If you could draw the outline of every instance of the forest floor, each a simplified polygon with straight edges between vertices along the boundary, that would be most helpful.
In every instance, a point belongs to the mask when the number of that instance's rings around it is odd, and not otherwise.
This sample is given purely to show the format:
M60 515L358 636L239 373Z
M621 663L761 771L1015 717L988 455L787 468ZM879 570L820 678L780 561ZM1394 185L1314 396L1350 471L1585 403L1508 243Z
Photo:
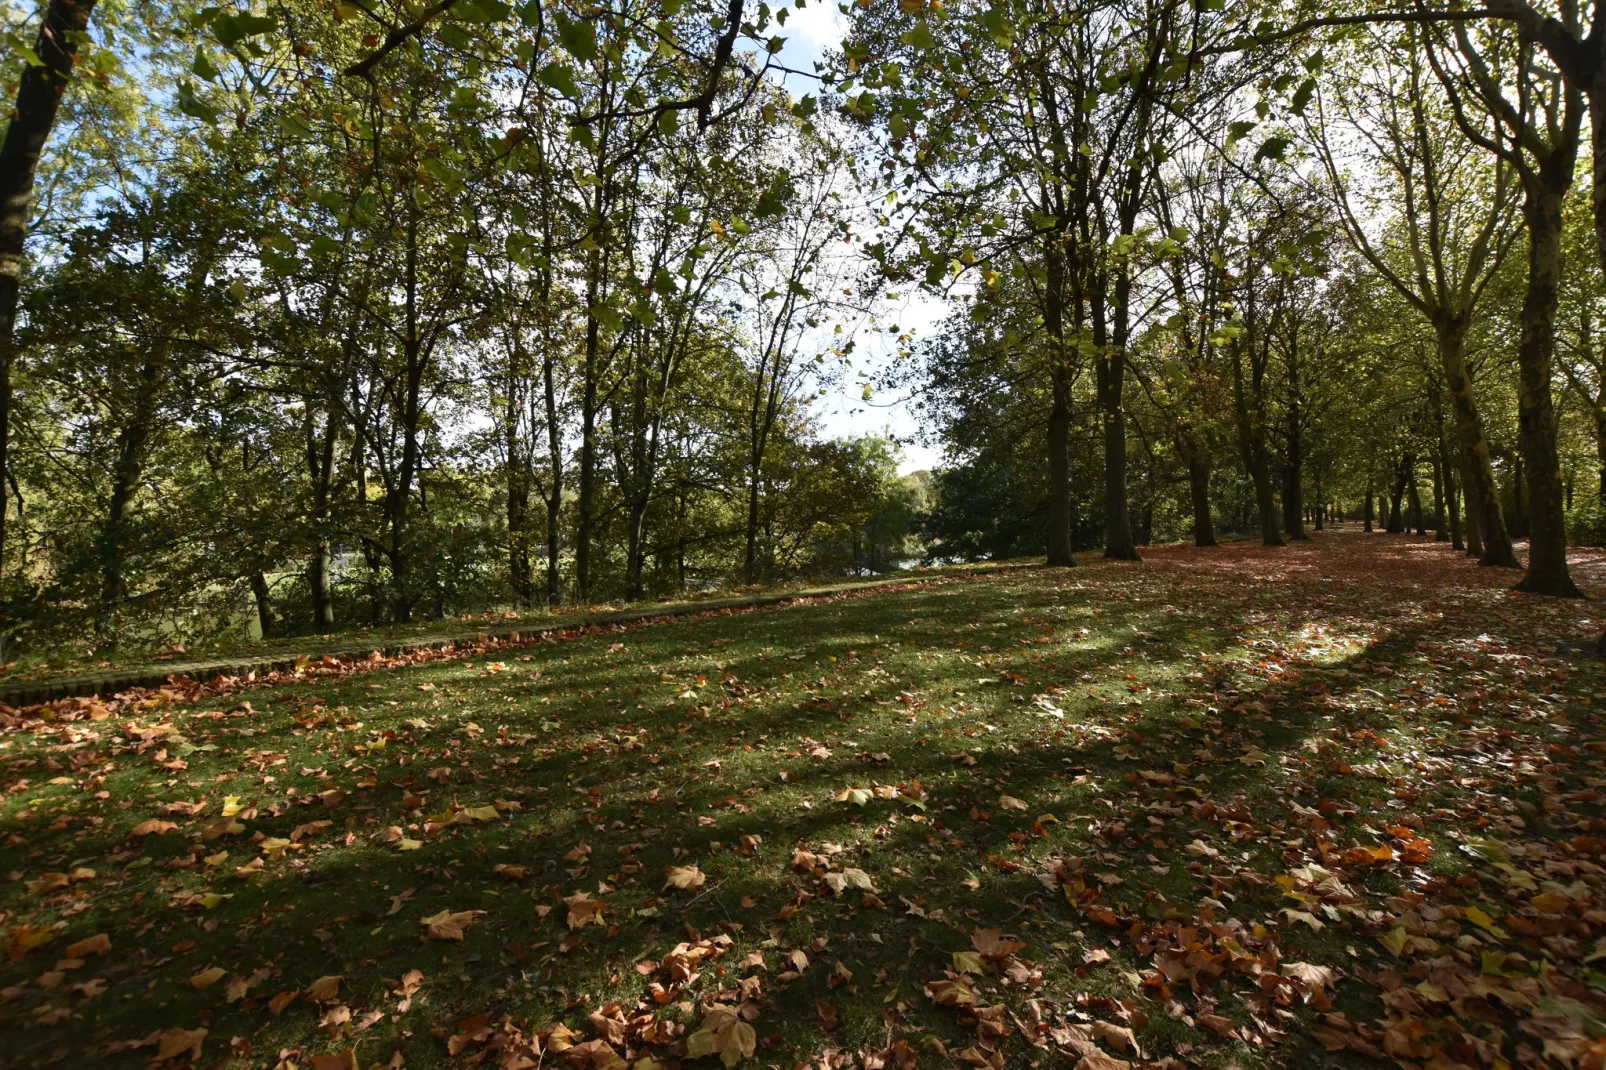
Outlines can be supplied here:
M1513 595L1514 573L1481 570L1440 543L1402 536L1326 533L1295 549L1154 547L1143 562L1004 572L785 608L639 625L230 693L155 691L26 711L0 734L0 1064L335 1067L540 1066L646 1070L676 1064L779 1067L1230 1066L1606 1066L1606 669L1555 650L1606 625L1600 605ZM1578 578L1593 595L1606 595L1606 554L1580 554Z

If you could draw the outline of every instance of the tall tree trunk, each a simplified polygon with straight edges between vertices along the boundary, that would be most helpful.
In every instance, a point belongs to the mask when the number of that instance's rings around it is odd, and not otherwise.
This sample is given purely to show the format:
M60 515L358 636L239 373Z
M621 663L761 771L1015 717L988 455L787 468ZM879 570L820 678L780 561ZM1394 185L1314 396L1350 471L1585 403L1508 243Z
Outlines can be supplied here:
M1554 362L1556 312L1559 304L1562 266L1562 196L1573 175L1569 158L1565 176L1542 172L1529 184L1524 209L1529 241L1528 279L1522 310L1519 349L1519 440L1528 491L1529 557L1526 573L1515 589L1520 591L1564 597L1582 597L1568 569L1565 513L1551 382Z
M101 612L97 627L104 630L127 593L124 553L126 548L128 516L144 470L147 443L153 433L159 394L167 373L168 352L165 344L159 342L139 370L132 416L118 435L117 458L113 471L106 518L98 548L102 573Z
M1046 432L1048 499L1046 546L1046 564L1055 567L1074 566L1069 449L1071 414L1071 378L1070 351L1066 342L1063 298L1065 286L1064 252L1057 233L1046 238L1045 258L1046 274L1044 297L1045 328L1052 348L1050 373L1052 397Z
M1435 541L1447 541L1449 537L1446 527L1445 484L1440 451L1434 450L1432 460L1433 528L1435 532Z
M409 622L417 598L410 570L407 521L414 480L420 465L420 429L424 352L420 327L418 245L418 209L409 202L406 233L405 274L405 335L403 341L404 383L401 401L402 439L402 458L386 501L390 539L386 555L391 568L391 605L393 619L398 622Z
M329 524L335 449L338 426L332 414L336 406L331 405L326 417L322 437L317 434L313 405L309 399L306 405L305 426L305 458L312 497L310 516L313 525L312 552L307 564L307 576L313 611L313 625L320 634L328 633L333 624L331 585L332 550L327 528Z
M263 639L271 638L276 632L275 619L272 609L271 592L264 573L259 570L251 573L249 580L257 613L260 632Z
M555 367L556 357L549 347L543 358L543 383L547 428L548 463L551 470L549 493L544 498L546 513L546 590L549 607L561 605L560 544L561 507L564 479L562 440L555 384Z
M0 479L9 471L9 420L12 396L12 369L16 357L15 334L23 256L38 163L70 81L81 34L86 31L96 0L49 0L33 47L40 64L25 63L19 80L15 102L0 150ZM0 568L3 568L7 509L0 495Z
M1476 511L1476 530L1481 548L1479 564L1492 567L1518 567L1517 561L1500 507L1499 496L1493 473L1490 453L1464 354L1465 324L1441 320L1435 325L1439 354L1451 400L1458 443L1463 457L1464 473L1463 483L1469 517Z
M594 516L596 460L596 427L601 326L595 310L600 297L601 277L601 253L595 249L588 254L587 311L582 392L580 462L575 561L576 598L583 604L590 599L593 580L591 558Z
M755 449L749 460L749 467L747 491L747 514L746 518L744 570L745 581L749 584L758 582L758 545L760 510L761 460Z
M1363 531L1369 533L1374 531L1375 500L1374 495L1375 461L1376 448L1375 443L1369 445L1364 507L1364 520Z
M1188 460L1188 465L1195 545L1199 547L1212 547L1218 545L1214 534L1209 490L1210 466L1208 458L1198 453L1191 453Z
M1123 261L1116 269L1114 285L1114 345L1107 345L1097 335L1102 333L1101 316L1095 319L1095 343L1101 352L1097 360L1096 391L1102 428L1105 484L1105 559L1139 561L1132 534L1128 496L1128 460L1123 402L1126 355L1126 319L1129 314L1130 275Z
M1394 485L1390 495L1389 508L1386 529L1387 533L1402 533L1406 530L1402 506L1405 496L1407 482L1413 459L1408 451L1402 457L1397 471Z
M509 581L516 604L526 610L534 603L535 593L532 566L532 514L530 506L533 478L527 441L519 429L524 422L530 388L530 371L522 340L515 329L503 414L503 445L506 462L505 478Z
M1472 501L1466 490L1468 485L1467 468L1464 457L1459 457L1459 476L1464 506L1464 516L1466 536L1466 552L1470 557L1481 558L1483 551L1483 546L1479 523L1481 511L1473 507Z
M1414 452L1409 466L1408 479L1408 487L1410 510L1410 526L1416 535L1421 536L1426 535L1423 505L1419 491L1419 482Z
M1287 438L1287 463L1284 485L1284 513L1287 538L1291 541L1309 540L1304 528L1303 467L1302 415L1300 411L1298 378L1296 373L1292 378L1288 406L1286 434Z

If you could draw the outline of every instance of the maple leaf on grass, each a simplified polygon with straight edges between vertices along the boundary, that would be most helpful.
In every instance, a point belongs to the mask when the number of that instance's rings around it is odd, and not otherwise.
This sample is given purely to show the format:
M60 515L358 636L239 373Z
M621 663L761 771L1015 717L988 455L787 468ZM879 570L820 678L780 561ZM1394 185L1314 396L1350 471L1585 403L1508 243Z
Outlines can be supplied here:
M839 895L846 889L850 888L863 890L872 893L876 892L871 878L865 871L855 868L846 868L840 872L832 872L825 874L824 879L834 895Z
M209 1033L205 1027L192 1030L187 1030L180 1028L171 1028L162 1033L152 1062L161 1062L187 1054L192 1061L200 1059L203 1042Z
M687 1038L686 1045L687 1054L691 1059L717 1055L726 1067L731 1067L754 1054L756 1047L756 1034L752 1026L742 1020L733 1008L720 1004L714 1004L707 1007L698 1029Z
M578 892L562 899L568 908L567 923L570 929L577 929L589 924L603 925L602 912L604 908L603 902L583 892Z
M694 890L702 887L706 882L706 875L695 865L681 867L677 866L668 867L667 871L668 877L663 887L684 890Z
M343 979L342 975L325 975L312 982L305 991L308 998L318 1002L328 1002L337 998Z
M1026 946L1024 942L1012 937L1005 938L1000 929L975 929L971 934L972 945L979 954L988 959L1000 959L1010 955Z
M463 941L465 930L487 912L481 910L474 910L457 912L442 910L436 914L421 920L428 934L432 939Z

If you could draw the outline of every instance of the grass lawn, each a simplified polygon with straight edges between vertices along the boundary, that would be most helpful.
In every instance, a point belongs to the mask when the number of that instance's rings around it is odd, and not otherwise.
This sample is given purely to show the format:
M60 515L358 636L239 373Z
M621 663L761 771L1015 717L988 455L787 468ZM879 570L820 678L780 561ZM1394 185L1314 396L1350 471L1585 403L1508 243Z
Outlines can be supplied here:
M731 1065L795 1067L1116 1066L1601 1066L1606 1054L1606 956L1604 672L1593 661L1555 657L1556 646L1606 625L1597 605L1511 595L1514 573L1483 570L1431 540L1330 532L1296 549L1156 547L1145 562L1006 572L787 608L695 618L187 702L149 694L35 712L0 735L1 1064L355 1067ZM1597 553L1578 568L1584 587L1606 595L1606 567Z
M574 626L611 611L673 610L700 603L740 598L748 594L766 596L840 585L877 584L885 581L994 570L1012 565L954 566L888 572L874 577L846 577L836 584L801 584L702 591L677 600L651 603L617 603L496 611L384 625L342 622L327 635L301 632L262 639L245 634L245 626L185 645L129 644L120 649L87 645L35 649L0 665L0 681L35 681L119 671L195 672L199 663L224 659L348 653L366 646L381 647L412 640L448 640L480 631L503 631L526 625L532 629Z

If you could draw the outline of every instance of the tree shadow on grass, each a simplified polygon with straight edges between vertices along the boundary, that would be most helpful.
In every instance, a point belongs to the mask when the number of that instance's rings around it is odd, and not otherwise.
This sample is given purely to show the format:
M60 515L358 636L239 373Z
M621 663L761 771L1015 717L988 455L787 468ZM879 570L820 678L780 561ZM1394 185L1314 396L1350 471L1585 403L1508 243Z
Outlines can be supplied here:
M1374 684L1408 677L1429 624L1406 617L1372 624L1364 643L1328 664L1214 666L1276 632L1291 641L1354 605L1309 583L1276 603L1163 562L1145 572L1117 566L938 587L762 614L661 624L622 636L598 636L506 655L503 669L453 662L248 696L260 714L215 723L175 717L204 746L177 777L145 757L111 775L112 800L48 791L74 821L54 832L14 805L2 813L6 870L101 865L96 878L50 892L12 885L7 924L66 921L59 940L6 965L3 983L18 988L0 1024L21 1064L63 1059L167 1027L208 1027L211 1058L235 1035L258 1064L286 1046L333 1052L356 1044L365 1066L401 1049L411 1067L448 1061L430 1029L480 1012L583 1026L586 1015L612 999L633 1006L650 980L636 969L694 934L726 933L778 972L781 951L801 947L815 961L796 980L767 984L758 1031L797 1053L879 1046L917 1026L956 1044L966 1035L919 993L968 946L969 928L1014 928L1045 969L1042 993L1059 1002L1089 992L1132 997L1120 970L1149 965L1117 946L1113 965L1089 970L1081 956L1108 937L1035 876L1070 855L1121 878L1100 900L1138 914L1157 896L1192 907L1230 881L1249 920L1277 916L1281 889L1252 889L1184 848L1195 839L1231 846L1235 865L1281 874L1295 839L1312 842L1293 811L1339 797L1362 812L1421 810L1411 785L1331 770L1392 762L1385 738L1400 716ZM800 845L870 875L883 907L841 895L790 865ZM158 803L198 797L212 796L203 816L129 847L127 831ZM215 821L224 791L260 808L246 830L193 850L198 828ZM1283 931L1283 957L1345 963L1343 941L1293 925ZM60 946L105 930L115 950L45 985ZM330 820L247 879L227 875L262 851L252 835L282 839L315 820ZM422 821L503 799L522 804L504 816L425 835ZM426 939L422 920L441 911L484 910L459 943ZM603 901L605 925L569 930L562 898L584 890ZM339 1003L300 998L274 1015L268 1000L338 974ZM225 788L206 783L241 766L247 748L288 756ZM697 893L663 889L665 868L693 863L708 876ZM347 712L309 730L293 720L312 694ZM1199 800L1241 801L1253 820L1189 817ZM32 748L3 760L14 778L64 753ZM842 788L902 785L900 798L836 802ZM1154 1016L1150 1043L1207 1042ZM392 983L414 968L425 982L403 1013ZM228 847L230 858L212 868L162 869ZM230 979L267 972L242 999L224 998ZM818 1000L840 1008L836 1033L820 1031ZM1332 836L1348 841L1373 833L1336 816ZM347 793L334 807L305 801L327 784ZM108 990L85 998L67 986L103 976ZM215 965L227 976L204 990L187 980ZM423 846L403 852L383 837L392 826ZM1352 748L1338 756L1309 751L1339 738ZM838 960L853 979L832 986ZM46 1026L53 1007L73 1016ZM515 882L498 865L529 870ZM674 1003L664 1013L694 1024Z

